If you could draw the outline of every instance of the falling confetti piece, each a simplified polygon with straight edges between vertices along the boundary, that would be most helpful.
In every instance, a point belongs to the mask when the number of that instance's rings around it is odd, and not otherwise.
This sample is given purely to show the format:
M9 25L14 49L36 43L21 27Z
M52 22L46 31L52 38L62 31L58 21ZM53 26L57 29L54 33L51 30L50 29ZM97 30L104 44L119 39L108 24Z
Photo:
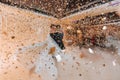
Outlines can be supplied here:
M116 67L116 60L115 60L112 62L114 67L115 65Z
M87 49L89 50L89 53L94 54L93 50L91 48Z
M107 65L103 64L103 68L104 67Z
M56 57L57 62L61 62L62 60L61 56L59 55L54 56Z
M120 56L120 53L117 54Z

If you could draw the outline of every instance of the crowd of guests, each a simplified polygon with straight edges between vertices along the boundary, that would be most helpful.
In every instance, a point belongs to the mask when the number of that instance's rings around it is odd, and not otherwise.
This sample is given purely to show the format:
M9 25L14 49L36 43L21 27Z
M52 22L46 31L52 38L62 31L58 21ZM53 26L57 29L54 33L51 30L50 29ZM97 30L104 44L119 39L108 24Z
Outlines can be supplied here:
M112 1L114 0L70 0L68 5L66 7L66 11L68 11L66 15L71 14L76 12L81 11L95 7Z
M63 17L69 15L64 13L77 9L78 11L78 9L82 10L86 10L86 9L101 5L102 4L112 1L113 0L96 0L98 1L94 0L0 0L0 2L6 3L10 5L17 6L19 7L28 9L43 13L49 15L51 15L55 17Z
M86 18L79 20L78 19L75 23L79 24L80 25L94 25L105 24L113 22L119 22L120 20L120 16L115 12L111 12L107 13L103 14L103 13L99 15L95 16L88 16L90 17L87 16Z
M116 39L120 40L120 35L119 37L120 33L120 24L119 26L117 25L107 25L105 30L104 28L103 30L104 25L100 26L88 26L84 27L86 26L82 27L77 25L78 26L73 26L70 28L66 29L66 38L67 40L71 40L72 41L68 43L68 45L79 46L80 48L83 47L98 46L102 48L105 48L106 46L107 40L108 42L107 37L110 36L111 36Z

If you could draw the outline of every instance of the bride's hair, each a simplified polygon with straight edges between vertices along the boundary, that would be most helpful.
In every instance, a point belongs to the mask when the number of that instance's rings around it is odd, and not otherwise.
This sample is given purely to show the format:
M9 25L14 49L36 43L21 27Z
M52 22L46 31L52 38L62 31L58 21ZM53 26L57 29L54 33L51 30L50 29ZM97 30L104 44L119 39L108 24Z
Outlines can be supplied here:
M53 24L52 25L51 23L50 28L53 28L53 26L57 26Z

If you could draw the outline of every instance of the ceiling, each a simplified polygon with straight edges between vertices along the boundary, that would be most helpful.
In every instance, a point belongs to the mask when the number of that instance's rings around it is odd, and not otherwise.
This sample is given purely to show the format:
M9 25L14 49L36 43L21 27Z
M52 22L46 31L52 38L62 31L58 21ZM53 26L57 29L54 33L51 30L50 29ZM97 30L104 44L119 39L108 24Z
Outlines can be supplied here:
M97 6L101 5L108 2L113 1L111 0L0 0L0 2L10 5L19 7L25 9L27 9L42 13L44 14L53 16L57 18L62 18L69 15L79 11L82 10L83 10Z

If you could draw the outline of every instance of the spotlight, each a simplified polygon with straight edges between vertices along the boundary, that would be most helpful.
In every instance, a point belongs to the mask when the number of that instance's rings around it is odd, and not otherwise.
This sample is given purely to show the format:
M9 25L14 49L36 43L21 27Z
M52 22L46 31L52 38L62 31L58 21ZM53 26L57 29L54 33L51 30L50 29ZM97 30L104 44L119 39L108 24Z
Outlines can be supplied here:
M57 61L57 62L61 62L62 59L60 55L56 55L55 57Z

